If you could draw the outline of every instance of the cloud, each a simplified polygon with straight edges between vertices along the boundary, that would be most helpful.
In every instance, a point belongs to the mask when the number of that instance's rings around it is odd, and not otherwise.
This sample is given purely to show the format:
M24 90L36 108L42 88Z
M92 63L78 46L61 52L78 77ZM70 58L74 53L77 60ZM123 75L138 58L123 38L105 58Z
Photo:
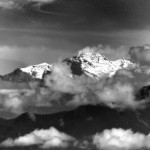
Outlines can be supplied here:
M93 136L93 143L98 149L109 150L127 150L138 149L142 149L144 148L149 149L150 147L150 135L145 135L141 133L133 133L133 131L129 129L128 130L120 129L116 129L114 128L110 130L105 130L101 133L97 133L97 134Z
M35 107L47 106L51 107L53 105L50 103L54 100L54 96L57 99L59 99L60 95L58 92L53 91L44 89L39 87L39 82L21 83L15 83L4 81L0 81L0 108L2 111L9 112L19 115L25 112L30 112L30 109L37 108ZM57 101L56 99L55 101Z
M41 148L61 147L68 147L71 142L75 141L75 138L72 137L62 132L60 132L56 129L53 127L48 128L50 129L40 129L42 130L37 129L28 134L19 137L15 139L9 138L0 143L0 146L3 147L7 147L22 146L26 146L37 145Z
M147 101L145 100L138 101L135 96L134 87L133 88L132 84L126 83L122 83L118 81L113 81L113 83L109 83L109 81L104 81L106 82L102 83L103 81L95 83L94 82L87 85L86 86L88 87L86 92L85 93L77 94L75 95L74 99L68 102L67 105L76 105L74 106L85 105L90 104L95 105L99 104L109 106L107 107L118 109L128 109L126 108L135 109L141 109L145 107Z
M49 87L50 90L52 90L75 95L73 99L68 102L67 105L72 105L79 106L77 105L96 104L104 104L109 107L114 108L137 108L143 104L144 104L144 101L140 101L140 102L135 100L134 91L134 87L129 82L125 82L123 83L119 81L115 80L118 78L116 76L110 80L106 79L103 79L103 81L99 81L92 79L91 80L83 77L73 77L70 70L69 66L66 65L62 63L58 63L53 65L52 69L52 73L45 78L45 85ZM130 73L128 72L127 76ZM122 76L124 75L119 75Z
M47 4L48 3L52 3L56 1L57 0L1 0L0 3L0 8L7 9L18 9L23 8L21 7L32 2L34 2L38 5Z
M0 3L0 8L8 9L12 9L15 3L13 0L1 0Z
M105 85L103 89L102 87L102 90L98 90L97 89L96 94L101 102L113 108L129 107L133 107L133 108L135 107L136 108L139 103L134 100L134 90L132 86L133 85L127 84L121 84L120 82L116 82L118 83L115 83L111 85L112 84L108 85Z
M0 89L0 108L2 111L14 113L14 114L19 115L25 112L33 112L39 107L47 107L52 108L50 107L55 107L56 109L60 107L60 103L59 101L62 97L63 94L59 92L50 90L50 89L48 90L44 88L37 87L37 89L30 89L32 88L24 89Z
M0 106L1 110L7 111L10 112L17 114L20 114L24 112L26 107L30 105L31 108L31 106L35 106L38 104L33 102L35 102L38 100L32 100L32 98L34 98L35 91L34 90L26 89L24 90L23 88L22 90L16 89L1 89L0 92L1 93Z
M64 63L60 62L61 63L56 63L52 65L52 73L45 78L45 85L49 87L53 90L62 92L67 93L73 94L78 93L84 92L84 86L82 86L82 83L81 83L79 78L78 77L76 78L73 77L71 71L70 66L69 66Z
M150 56L150 45L143 45L145 46L132 47L130 48L129 53L131 57L132 60L142 65L150 65L150 58L149 60Z

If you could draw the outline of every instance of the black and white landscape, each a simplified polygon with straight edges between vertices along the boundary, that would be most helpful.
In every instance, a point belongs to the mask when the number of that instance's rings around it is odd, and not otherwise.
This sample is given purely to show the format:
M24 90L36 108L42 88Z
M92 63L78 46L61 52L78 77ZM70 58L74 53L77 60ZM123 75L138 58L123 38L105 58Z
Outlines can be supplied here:
M146 150L150 149L150 52L150 1L148 0L0 0L0 104L0 149L5 150L41 150L45 149L60 150L128 150Z

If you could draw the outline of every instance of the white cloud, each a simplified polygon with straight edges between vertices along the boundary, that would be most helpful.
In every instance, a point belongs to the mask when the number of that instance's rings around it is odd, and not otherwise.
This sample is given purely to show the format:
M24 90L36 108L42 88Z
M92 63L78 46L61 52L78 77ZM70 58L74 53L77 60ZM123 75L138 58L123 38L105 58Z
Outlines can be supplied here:
M135 108L134 107L136 108L139 104L139 102L136 102L134 99L134 90L132 86L133 85L127 84L122 84L118 82L119 83L116 83L112 85L105 85L105 87L100 91L98 90L97 89L96 94L98 97L101 102L102 100L102 102L110 107L115 108L131 107Z
M132 47L130 48L129 53L131 57L131 59L138 63L142 65L150 65L150 58L149 60L150 56L150 45L143 45L145 46Z
M64 133L60 132L56 129L53 127L52 127L48 129L35 130L32 132L23 136L17 137L19 138L13 139L9 138L4 141L0 144L1 147L7 147L22 146L39 145L39 147L43 148L58 147L67 147L72 142L76 139Z
M109 80L98 81L94 82L95 81L91 82L88 83L88 80L85 86L87 88L86 91L86 92L80 94L76 94L73 100L70 101L66 104L69 105L74 105L76 106L90 104L94 105L99 104L103 104L111 108L122 109L130 108L131 109L136 109L140 108L141 109L145 107L146 101L147 100L137 101L135 98L135 89L132 83L130 83L125 79L122 80L124 81L120 81L117 79L113 78ZM125 82L126 81L128 82Z
M115 129L107 130L105 130L101 133L97 133L97 134L93 136L93 143L98 149L109 150L127 150L140 149L144 148L149 149L150 147L150 135L145 135L141 133L134 133L130 130L118 129L113 128Z
M51 75L47 76L45 79L45 83L49 88L53 90L62 92L67 93L74 94L84 92L84 88L81 82L80 83L80 78L76 78L78 79L72 77L72 72L71 74L70 66L67 65L61 62L59 63L57 63L53 64L52 68L52 72Z
M16 114L19 114L23 112L22 103L23 105L22 100L19 99L19 97L14 97L10 99L5 99L5 101L3 103L3 108L5 108L10 112L12 112Z

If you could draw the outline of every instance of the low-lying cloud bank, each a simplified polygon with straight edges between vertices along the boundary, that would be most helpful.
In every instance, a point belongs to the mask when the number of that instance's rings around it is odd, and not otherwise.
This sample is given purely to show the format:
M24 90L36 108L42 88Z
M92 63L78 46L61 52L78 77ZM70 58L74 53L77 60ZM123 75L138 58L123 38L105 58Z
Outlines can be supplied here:
M75 142L75 138L72 137L64 133L60 132L56 129L53 127L52 127L48 129L35 130L32 132L23 136L21 136L15 139L9 138L4 141L1 143L0 144L1 147L7 147L24 146L28 146L37 145L41 148L61 147L63 148L68 147L74 140Z
M150 147L150 133L149 135L145 135L141 133L133 133L133 131L128 129L129 130L119 129L114 129L116 128L109 130L105 130L101 133L97 133L97 134L93 136L93 143L99 150L103 149L104 150L125 150L142 149L149 149Z
M132 130L128 129L127 130L119 128L119 129L114 128L112 129L107 129L100 133L96 133L95 135L89 135L89 137L85 137L82 139L76 139L73 137L57 130L56 128L52 127L48 128L50 129L37 129L28 134L19 137L14 139L10 138L7 139L0 143L0 147L15 147L20 146L18 147L33 146L37 146L40 148L46 149L53 148L66 148L71 146L72 147L80 149L88 149L109 150L127 150L150 149L150 134L146 135L145 135L141 133L134 133Z

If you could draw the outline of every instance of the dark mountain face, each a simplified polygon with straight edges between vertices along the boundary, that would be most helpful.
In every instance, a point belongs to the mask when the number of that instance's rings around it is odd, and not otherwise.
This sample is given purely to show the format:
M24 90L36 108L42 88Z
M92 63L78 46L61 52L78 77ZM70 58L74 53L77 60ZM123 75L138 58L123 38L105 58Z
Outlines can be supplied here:
M72 72L72 74L77 75L82 75L83 73L83 71L81 67L81 61L76 57L71 58L73 59L69 58L65 59L64 62L68 64L69 66L70 64L70 68Z
M3 81L18 82L29 82L34 80L36 79L31 78L33 77L28 74L24 72L22 72L19 68L13 71L13 72L0 77Z
M150 107L148 107L144 110L134 111L133 110L119 111L102 106L93 106L87 105L89 106L82 106L74 110L66 112L62 112L54 114L46 115L35 115L35 120L32 120L27 113L23 114L20 116L14 119L8 120L2 120L1 118L0 125L0 141L2 141L9 137L14 138L31 132L36 129L47 129L52 126L58 129L58 130L68 134L78 139L82 139L83 137L87 137L93 135L98 132L101 132L106 129L119 128L128 129L132 129L134 133L135 132L140 132L146 134L150 133L150 114L149 116Z

